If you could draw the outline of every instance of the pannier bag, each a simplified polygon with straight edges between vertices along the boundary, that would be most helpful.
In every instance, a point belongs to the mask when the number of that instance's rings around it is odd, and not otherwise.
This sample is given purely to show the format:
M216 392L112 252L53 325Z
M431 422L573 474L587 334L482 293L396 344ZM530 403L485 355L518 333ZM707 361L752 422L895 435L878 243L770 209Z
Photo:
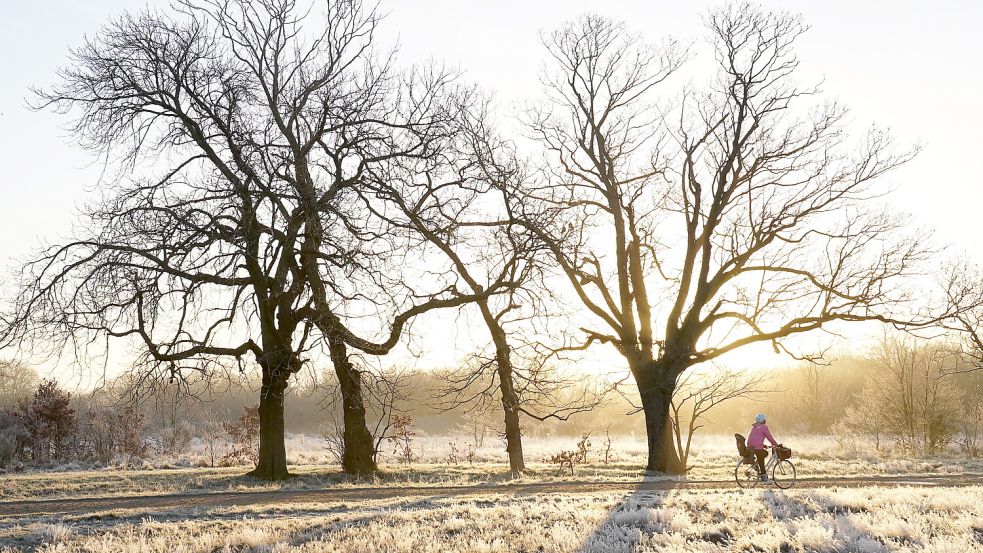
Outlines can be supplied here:
M792 457L792 449L785 447L778 447L778 454L780 459L784 460L788 459Z

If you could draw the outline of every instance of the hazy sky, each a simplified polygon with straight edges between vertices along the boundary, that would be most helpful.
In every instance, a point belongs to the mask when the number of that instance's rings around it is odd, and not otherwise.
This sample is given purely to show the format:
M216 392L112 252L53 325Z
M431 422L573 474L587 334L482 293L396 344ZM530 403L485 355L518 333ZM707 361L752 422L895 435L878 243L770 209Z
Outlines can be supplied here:
M902 143L921 142L926 148L915 161L888 177L897 188L890 201L896 208L912 215L912 224L935 229L937 238L983 262L983 108L983 35L978 28L983 18L983 0L874 0L770 1L761 4L801 13L812 29L799 44L803 81L825 79L824 90L850 107L853 121L861 128L873 123L891 127ZM64 132L65 117L31 111L25 106L29 86L52 83L55 68L65 61L68 49L123 9L139 9L144 3L119 0L0 0L0 235L0 267L10 267L10 259L26 255L44 238L53 239L70 231L75 211L98 181L100 171ZM457 0L387 0L382 10L390 12L382 28L386 41L400 41L402 63L433 58L459 66L470 80L495 91L503 105L536 95L543 54L537 34L588 10L628 21L629 28L655 41L668 34L687 43L705 38L700 18L707 8L720 2L651 0L640 1L524 0L473 1Z

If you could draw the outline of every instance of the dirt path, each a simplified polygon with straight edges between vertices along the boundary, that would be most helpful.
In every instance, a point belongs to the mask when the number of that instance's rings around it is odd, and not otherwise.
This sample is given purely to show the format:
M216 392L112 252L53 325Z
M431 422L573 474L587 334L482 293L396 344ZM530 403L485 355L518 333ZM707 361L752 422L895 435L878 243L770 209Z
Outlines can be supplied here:
M137 496L0 502L0 518L107 511L115 509L157 511L178 509L279 504L314 503L331 501L354 502L361 500L373 500L403 498L427 498L473 496L515 496L539 494L573 494L622 491L628 493L676 489L737 489L734 481L645 481L636 483L624 482L547 482L537 483L459 486L417 486L349 488L331 488L312 490L289 490L258 492L226 492L149 496ZM922 487L983 485L983 475L959 475L951 476L929 475L917 476L861 478L803 478L796 482L795 488L889 486L909 486Z

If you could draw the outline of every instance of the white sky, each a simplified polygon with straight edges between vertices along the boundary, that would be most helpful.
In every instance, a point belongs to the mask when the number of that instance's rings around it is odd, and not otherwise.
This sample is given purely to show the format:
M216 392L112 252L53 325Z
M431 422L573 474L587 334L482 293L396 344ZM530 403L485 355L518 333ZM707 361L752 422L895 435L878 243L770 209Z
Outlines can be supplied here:
M926 148L917 160L888 177L898 189L889 200L897 209L911 214L913 225L935 229L937 239L983 263L983 81L983 0L823 0L770 0L761 4L802 14L812 29L799 44L803 81L825 79L824 91L851 107L853 120L861 128L873 123L890 127L902 143L922 142ZM67 120L56 114L31 112L25 105L29 86L51 84L55 68L65 62L68 49L96 31L111 16L144 4L119 0L0 0L0 233L0 269L33 251L42 239L55 240L71 230L75 211L97 183L100 171L63 130ZM382 28L387 40L399 40L402 64L433 58L461 67L467 78L493 91L504 105L537 95L539 70L544 60L537 33L588 11L626 20L630 29L656 41L669 34L684 42L703 40L701 17L707 8L720 2L652 0L639 1L529 0L466 1L462 0L387 0L382 9L390 13ZM456 354L446 351L447 362Z

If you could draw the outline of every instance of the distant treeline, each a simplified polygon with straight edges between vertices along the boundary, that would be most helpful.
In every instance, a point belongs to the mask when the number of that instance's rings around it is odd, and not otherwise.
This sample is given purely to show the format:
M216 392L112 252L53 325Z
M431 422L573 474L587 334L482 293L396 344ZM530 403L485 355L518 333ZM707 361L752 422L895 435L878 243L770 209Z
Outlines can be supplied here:
M914 452L932 453L955 443L971 455L979 455L983 430L983 372L954 370L946 349L889 340L868 356L841 357L825 365L806 363L796 367L748 374L761 376L761 385L749 394L718 403L701 415L701 433L728 433L745 431L757 413L766 413L776 434L833 434L840 442L867 438L878 446L900 446ZM0 414L0 434L13 432L12 425L21 424L20 435L30 431L31 417L45 417L44 411L71 409L71 420L52 423L53 433L44 450L29 447L24 451L37 458L45 458L71 435L77 447L93 458L107 457L106 436L92 433L101 428L122 426L112 418L124 415L138 422L139 430L148 437L145 445L122 444L129 453L140 452L144 447L179 448L185 439L221 430L223 423L235 423L254 405L259 383L254 377L224 383L221 390L204 386L154 385L141 390L141 383L123 376L93 391L73 392L57 389L56 383L41 380L33 369L17 364L0 364ZM382 436L394 414L410 415L414 431L422 435L461 434L479 440L502 432L503 422L495 405L460 405L450 408L441 394L448 377L440 371L420 372L385 372L376 378L386 386L369 387L368 426ZM633 386L615 391L590 378L581 380L581 389L569 389L570 398L586 389L604 391L604 400L590 412L575 414L566 421L526 421L524 433L529 436L578 436L588 432L644 436L644 418L637 410L638 399ZM290 389L285 414L287 432L327 436L338 435L340 406L332 400L338 397L330 371L303 379Z

